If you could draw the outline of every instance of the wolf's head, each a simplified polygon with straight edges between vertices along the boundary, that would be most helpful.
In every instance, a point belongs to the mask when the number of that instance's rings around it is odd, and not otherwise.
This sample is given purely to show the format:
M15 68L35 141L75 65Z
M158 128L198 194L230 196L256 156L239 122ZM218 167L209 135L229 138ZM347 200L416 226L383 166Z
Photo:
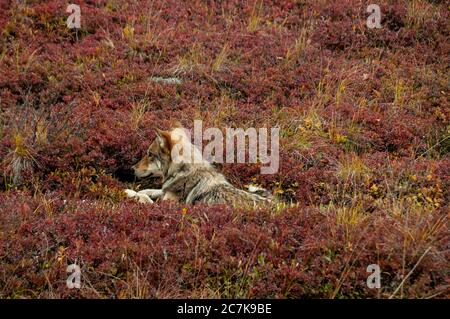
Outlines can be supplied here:
M181 128L176 128L170 131L164 131L157 129L157 134L155 139L149 147L147 152L139 162L132 167L136 176L140 178L150 176L165 177L170 167L174 165L189 164L194 164L209 165L202 157L201 153L191 142L189 132Z
M161 177L165 175L171 162L171 157L170 153L173 146L173 142L171 138L171 133L166 131L158 130L157 128L157 134L155 139L148 148L146 153L139 162L132 166L134 173L137 177L142 178L149 176Z

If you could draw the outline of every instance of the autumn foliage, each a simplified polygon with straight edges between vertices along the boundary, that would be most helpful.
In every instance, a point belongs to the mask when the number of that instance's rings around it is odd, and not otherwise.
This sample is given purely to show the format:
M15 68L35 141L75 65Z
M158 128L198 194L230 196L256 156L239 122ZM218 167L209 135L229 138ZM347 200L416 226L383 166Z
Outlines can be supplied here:
M449 264L450 108L448 88L449 42L448 28L449 12L445 1L378 1L382 14L381 29L369 29L366 24L368 1L158 1L70 1L81 6L81 29L68 29L65 1L0 1L0 298L339 298L402 298L449 297ZM280 171L274 175L259 175L259 164L227 164L219 168L236 187L255 183L272 191L284 204L272 209L248 211L221 206L188 206L167 202L144 206L123 197L122 188L140 189L159 182L134 180L131 169L155 136L155 128L167 129L176 121L191 129L195 118L203 120L204 127L280 127ZM76 262L82 269L82 289L68 289L66 267ZM366 284L370 263L381 267L381 289L369 289Z

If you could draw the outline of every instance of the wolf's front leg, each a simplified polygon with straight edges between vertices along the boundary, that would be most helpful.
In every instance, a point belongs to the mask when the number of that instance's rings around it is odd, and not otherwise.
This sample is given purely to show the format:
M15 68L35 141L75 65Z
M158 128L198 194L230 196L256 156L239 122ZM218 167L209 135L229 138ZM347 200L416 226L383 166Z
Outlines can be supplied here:
M124 191L129 198L133 198L137 199L139 203L153 203L153 201L148 195L141 193L143 194L141 194L130 189L125 189Z
M163 198L164 194L163 190L161 189L145 189L138 192L136 193L140 194L144 194L148 196L152 199L154 199Z
M164 191L161 189L146 189L138 192L138 194L148 195L151 199L160 199L165 201L168 200L178 201L179 200L178 196L174 193L170 191Z

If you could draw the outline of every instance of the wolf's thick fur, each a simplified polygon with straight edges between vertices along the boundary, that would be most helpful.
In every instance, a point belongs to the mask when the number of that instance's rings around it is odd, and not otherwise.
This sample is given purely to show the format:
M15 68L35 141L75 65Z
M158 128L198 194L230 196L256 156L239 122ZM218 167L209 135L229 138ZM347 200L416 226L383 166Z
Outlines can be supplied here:
M141 202L153 202L147 198L158 198L174 200L188 204L204 203L209 204L226 204L243 207L252 207L264 205L273 201L267 196L260 196L256 192L265 191L257 188L252 193L237 188L230 184L222 174L216 171L210 163L203 159L199 151L188 139L181 129L169 131L157 131L157 137L149 147L147 153L133 168L136 176L141 178L152 175L163 176L162 189L151 189L143 190L137 193L131 190L126 190L128 197L135 197ZM180 155L174 155L173 148L182 146L183 150L191 149L188 156L185 151Z

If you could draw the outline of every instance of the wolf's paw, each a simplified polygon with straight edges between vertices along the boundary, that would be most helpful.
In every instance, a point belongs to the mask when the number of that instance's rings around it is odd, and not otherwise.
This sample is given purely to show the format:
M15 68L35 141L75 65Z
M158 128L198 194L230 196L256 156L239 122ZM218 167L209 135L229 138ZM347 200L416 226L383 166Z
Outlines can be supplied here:
M153 201L147 194L136 192L133 190L129 189L125 189L124 191L127 196L127 197L136 199L139 203L153 203Z
M248 190L248 192L259 195L259 196L266 197L271 197L271 193L267 190L258 186L252 185L246 185Z
M124 191L127 196L127 197L131 198L135 196L138 193L133 190L129 189L125 189Z
M164 191L163 193L162 189L145 189L140 191L139 190L138 194L144 194L148 196L153 199L162 198L164 195Z

